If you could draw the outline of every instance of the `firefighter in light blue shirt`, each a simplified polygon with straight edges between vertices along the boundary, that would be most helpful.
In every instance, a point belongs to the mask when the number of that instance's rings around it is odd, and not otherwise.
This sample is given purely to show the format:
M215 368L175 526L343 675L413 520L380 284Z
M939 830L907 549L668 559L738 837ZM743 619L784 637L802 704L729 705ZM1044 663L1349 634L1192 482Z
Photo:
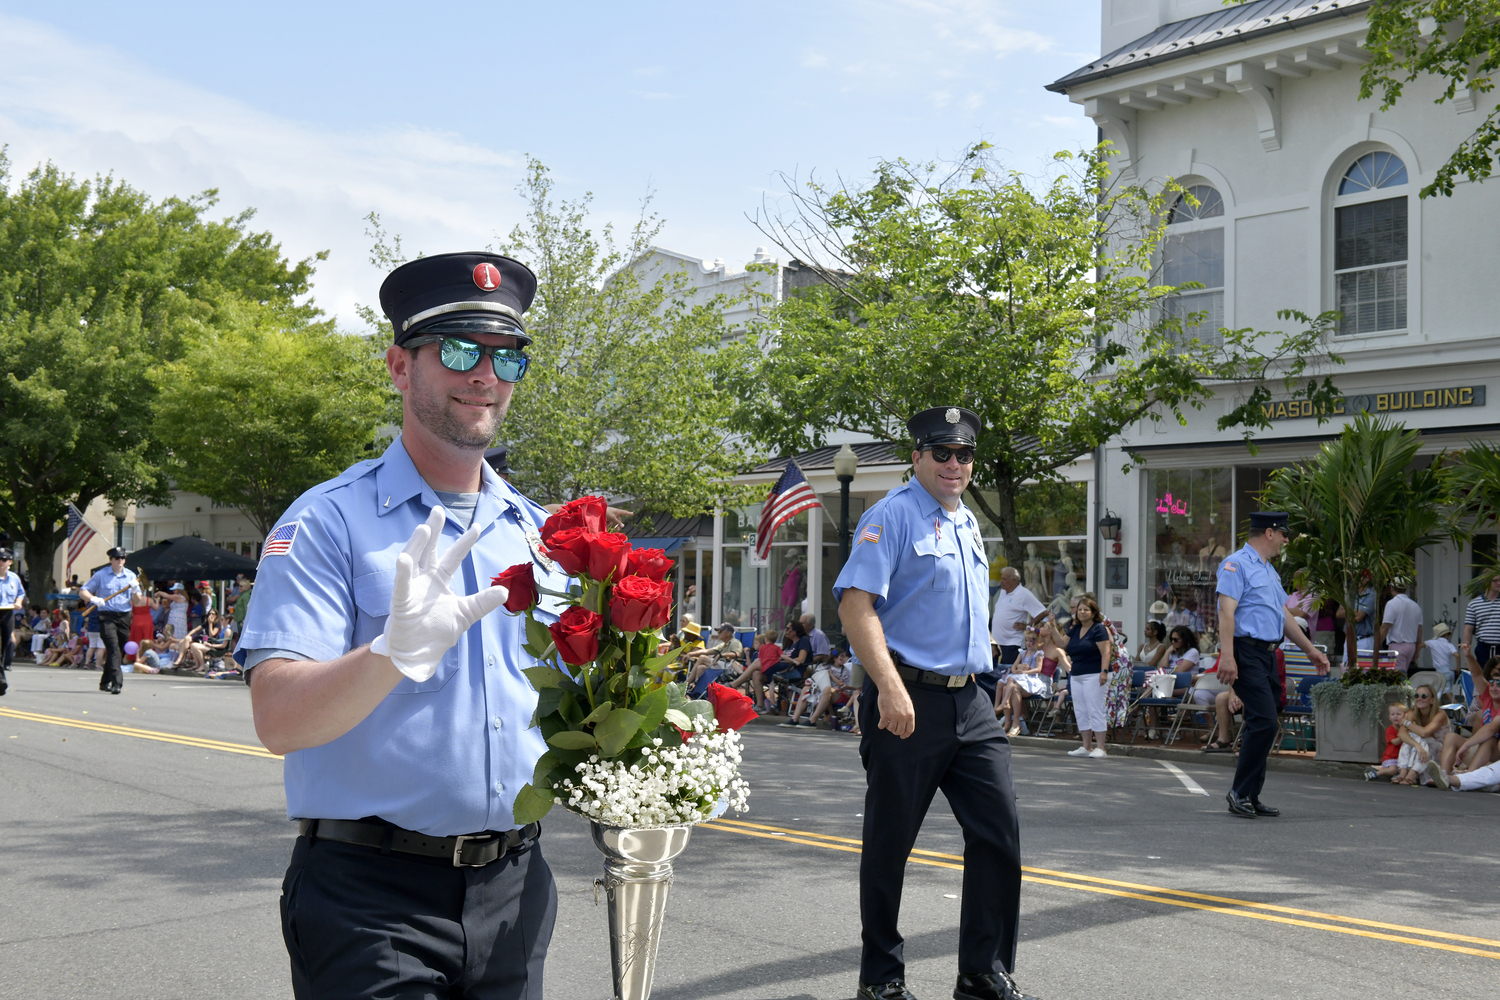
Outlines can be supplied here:
M965 875L960 924L956 1000L1024 1000L1011 978L1017 942L1020 885L1019 830L1010 770L1010 748L988 695L973 678L992 669L988 623L989 569L976 517L961 502L973 471L980 421L974 412L950 405L919 412L907 422L914 443L912 480L875 504L860 520L853 549L834 586L844 630L867 676L860 699L861 757L868 775L860 872L862 946L858 1000L912 1000L904 981L904 941L897 927L905 865L935 791L941 787L965 834Z
M105 649L105 660L101 677L100 690L119 695L124 687L122 666L125 643L129 641L132 613L131 596L141 591L135 572L125 568L126 552L121 548L113 547L108 550L109 564L95 572L80 590L80 597L94 605L98 615L100 637Z
M528 360L523 314L536 292L536 277L521 263L489 252L423 257L392 271L381 288L380 301L396 333L385 360L403 397L403 431L379 459L361 463L298 498L268 536L237 657L243 653L258 733L269 749L284 754L289 816L302 822L283 890L282 917L297 998L426 995L435 982L457 995L533 1000L542 996L542 966L555 919L556 891L533 825L517 829L511 807L546 746L529 722L538 697L521 671L534 663L522 649L524 619L497 612L506 592L489 581L508 567L531 560L541 586L564 591L567 580L545 556L538 532L547 512L518 494L483 461Z
M0 548L0 696L5 695L8 685L6 674L11 667L14 651L14 636L13 631L16 612L24 609L25 591L19 576L11 570L13 554L9 548Z
M1286 605L1287 596L1272 560L1280 555L1289 538L1289 517L1285 512L1261 511L1250 513L1248 539L1244 546L1221 561L1217 576L1220 652L1217 668L1218 680L1231 685L1243 704L1244 724L1235 775L1227 797L1230 813L1247 818L1279 816L1279 810L1261 802L1259 796L1265 777L1267 757L1275 740L1282 685L1275 661L1275 650L1286 637L1309 655L1322 674L1328 672L1328 658L1313 645Z

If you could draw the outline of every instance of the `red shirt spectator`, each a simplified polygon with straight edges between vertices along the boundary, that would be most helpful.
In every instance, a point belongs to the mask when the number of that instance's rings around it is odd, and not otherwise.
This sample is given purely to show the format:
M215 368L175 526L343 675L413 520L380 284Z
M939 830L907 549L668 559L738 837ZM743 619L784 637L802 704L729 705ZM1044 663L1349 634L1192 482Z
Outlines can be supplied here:
M1386 728L1385 732L1386 744L1382 759L1382 763L1389 761L1395 761L1399 756L1401 744L1399 738L1399 727L1392 725Z
M759 647L758 655L762 672L780 660L782 653L782 647L775 643L767 643Z

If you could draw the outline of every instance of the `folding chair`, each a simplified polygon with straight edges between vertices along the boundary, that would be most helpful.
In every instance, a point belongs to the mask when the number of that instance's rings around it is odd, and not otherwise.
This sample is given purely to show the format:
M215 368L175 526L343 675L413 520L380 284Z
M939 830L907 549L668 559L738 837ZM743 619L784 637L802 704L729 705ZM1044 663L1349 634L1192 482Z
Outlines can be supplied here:
M1313 750L1314 730L1314 715L1310 694L1311 688L1327 679L1314 674L1310 676L1303 675L1297 678L1294 697L1289 695L1286 707L1278 716L1278 729L1272 752L1279 753L1283 751L1283 738L1289 735L1294 743L1293 750L1304 751ZM1290 685L1293 675L1288 669L1288 681Z
M1180 738L1184 732L1202 733L1204 744L1216 738L1218 723L1217 715L1213 701L1205 705L1199 704L1194 696L1197 691L1208 691L1217 696L1218 692L1228 690L1228 686L1218 681L1216 672L1207 672L1196 676L1175 717L1173 727L1168 736L1169 744ZM1232 736L1226 742L1233 742Z
M1178 725L1177 717L1184 709L1184 705L1190 703L1193 677L1191 671L1172 673L1173 684L1172 693L1167 696L1158 696L1148 685L1142 684L1142 694L1131 705L1128 720L1132 722L1129 742L1134 743L1137 735L1146 727L1146 721L1149 716L1149 709L1156 708L1160 713L1169 709L1173 711L1173 717L1170 723L1158 722L1159 727L1166 731L1166 742L1169 746ZM1180 688L1186 691L1182 697L1177 696L1176 691Z

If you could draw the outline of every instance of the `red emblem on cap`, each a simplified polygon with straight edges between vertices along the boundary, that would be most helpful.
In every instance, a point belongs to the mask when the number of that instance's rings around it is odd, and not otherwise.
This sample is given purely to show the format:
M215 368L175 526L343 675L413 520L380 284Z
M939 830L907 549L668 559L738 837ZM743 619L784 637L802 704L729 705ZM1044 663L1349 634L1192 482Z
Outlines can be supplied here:
M478 288L485 291L493 291L501 285L502 277L500 271L493 264L487 262L476 265L473 272L473 281Z

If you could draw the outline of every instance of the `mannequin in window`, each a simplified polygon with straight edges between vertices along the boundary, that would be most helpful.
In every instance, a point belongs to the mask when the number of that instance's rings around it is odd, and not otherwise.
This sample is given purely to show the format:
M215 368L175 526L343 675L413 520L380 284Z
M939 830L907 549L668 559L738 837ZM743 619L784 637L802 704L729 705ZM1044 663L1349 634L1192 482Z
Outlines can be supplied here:
M802 585L805 574L804 561L803 557L798 556L788 568L783 577L781 593L781 605L789 617L795 617L799 614L802 595Z
M1040 596L1044 595L1046 591L1044 582L1045 576L1045 567L1043 562L1038 556L1038 549L1036 543L1026 543L1026 558L1023 564L1023 582L1026 587L1033 595Z
M1065 540L1059 540L1057 544L1059 555L1057 562L1053 566L1053 593L1066 595L1068 587L1067 578L1074 570L1073 562L1068 553L1069 543Z

